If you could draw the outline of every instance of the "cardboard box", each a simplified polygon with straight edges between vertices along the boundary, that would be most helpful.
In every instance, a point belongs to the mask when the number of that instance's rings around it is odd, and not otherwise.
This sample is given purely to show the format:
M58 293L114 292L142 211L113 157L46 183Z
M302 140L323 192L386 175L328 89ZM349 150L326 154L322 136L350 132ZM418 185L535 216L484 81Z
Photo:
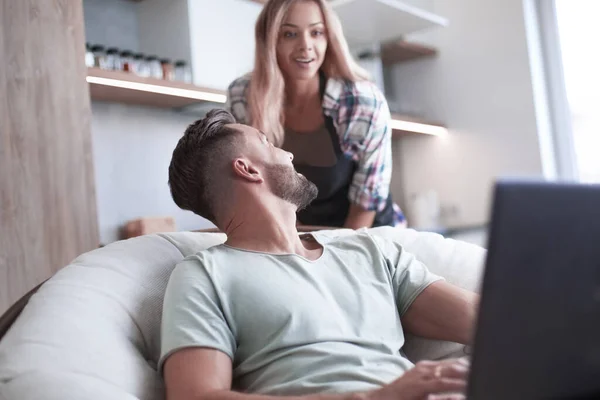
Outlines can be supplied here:
M145 217L129 221L124 227L123 231L123 235L126 239L138 236L161 232L172 232L176 231L175 221L173 217L168 216L166 217Z

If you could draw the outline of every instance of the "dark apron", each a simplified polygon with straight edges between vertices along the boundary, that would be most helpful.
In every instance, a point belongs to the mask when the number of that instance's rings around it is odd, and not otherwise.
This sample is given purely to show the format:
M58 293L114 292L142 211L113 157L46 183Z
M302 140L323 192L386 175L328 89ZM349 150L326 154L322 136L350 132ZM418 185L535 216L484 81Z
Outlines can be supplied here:
M337 161L335 165L328 167L319 167L294 163L295 169L316 185L319 191L317 198L306 208L297 213L298 220L301 224L337 227L342 227L347 217L350 205L348 198L349 189L357 166L355 162L344 154L340 146L340 140L331 118L324 115L325 124L330 136ZM377 212L372 227L387 225L393 226L394 218L393 202L390 194L382 211ZM320 87L321 99L323 98L326 79L321 73Z

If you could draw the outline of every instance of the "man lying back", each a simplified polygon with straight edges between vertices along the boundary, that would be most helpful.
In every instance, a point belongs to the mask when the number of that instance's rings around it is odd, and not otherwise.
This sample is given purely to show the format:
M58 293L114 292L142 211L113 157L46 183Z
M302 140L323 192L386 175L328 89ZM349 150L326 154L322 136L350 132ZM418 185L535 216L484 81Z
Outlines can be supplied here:
M282 396L302 399L343 400L459 399L466 386L468 363L464 360L411 363L402 352L405 331L426 338L454 341L465 344L470 342L478 296L447 283L395 243L363 232L333 239L316 233L300 237L296 228L296 211L309 204L318 195L315 185L296 172L292 164L293 155L271 145L265 134L251 127L238 124L226 110L213 110L204 118L190 125L174 150L169 172L169 182L173 198L178 206L206 218L227 234L226 242L188 257L176 266L169 281L164 301L160 369L164 375L168 400L277 400Z

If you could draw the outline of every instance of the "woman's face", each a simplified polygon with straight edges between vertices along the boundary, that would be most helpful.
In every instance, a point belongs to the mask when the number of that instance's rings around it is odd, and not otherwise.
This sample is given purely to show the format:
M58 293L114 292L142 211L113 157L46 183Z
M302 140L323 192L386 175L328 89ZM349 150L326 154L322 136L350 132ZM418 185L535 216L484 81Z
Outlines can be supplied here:
M286 79L303 80L313 78L317 73L323 62L327 47L327 37L325 23L320 7L314 1L297 1L290 7L281 27L277 44L277 56L278 64Z

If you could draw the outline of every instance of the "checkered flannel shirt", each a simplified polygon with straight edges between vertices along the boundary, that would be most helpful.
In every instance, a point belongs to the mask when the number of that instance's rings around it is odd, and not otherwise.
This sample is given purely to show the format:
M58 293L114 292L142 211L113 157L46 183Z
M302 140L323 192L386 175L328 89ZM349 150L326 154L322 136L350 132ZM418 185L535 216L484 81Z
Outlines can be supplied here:
M385 206L389 193L392 170L391 129L391 116L386 99L376 85L368 81L352 82L342 79L328 78L322 103L323 114L331 118L338 135L343 153L358 164L348 194L349 201L367 210L381 211ZM250 81L250 74L233 81L228 90L228 108L239 123L250 124L246 96ZM395 224L404 223L404 215L398 206L394 204L395 214Z

